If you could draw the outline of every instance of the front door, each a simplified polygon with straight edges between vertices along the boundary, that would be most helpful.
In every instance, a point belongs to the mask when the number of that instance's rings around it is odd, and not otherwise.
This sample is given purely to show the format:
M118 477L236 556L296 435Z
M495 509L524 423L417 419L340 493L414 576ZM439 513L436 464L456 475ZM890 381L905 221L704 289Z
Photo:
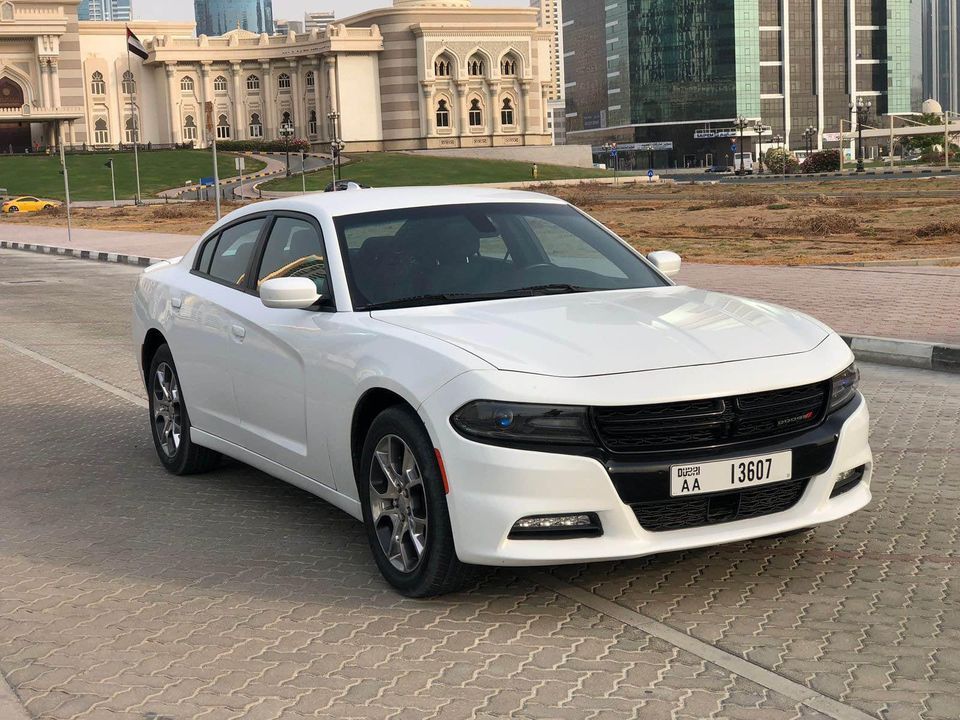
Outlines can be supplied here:
M0 123L0 154L19 153L23 152L31 147L31 128L30 123Z

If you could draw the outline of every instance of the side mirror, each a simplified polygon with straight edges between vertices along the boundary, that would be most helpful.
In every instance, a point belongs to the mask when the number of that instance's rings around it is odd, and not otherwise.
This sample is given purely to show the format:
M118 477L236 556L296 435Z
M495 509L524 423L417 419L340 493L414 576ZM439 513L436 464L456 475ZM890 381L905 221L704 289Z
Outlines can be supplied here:
M657 251L647 254L647 260L663 274L671 278L678 274L681 268L681 257L676 253L669 251Z
M302 277L285 277L271 279L262 283L259 289L261 301L267 308L290 309L306 309L317 303L321 297L313 280Z

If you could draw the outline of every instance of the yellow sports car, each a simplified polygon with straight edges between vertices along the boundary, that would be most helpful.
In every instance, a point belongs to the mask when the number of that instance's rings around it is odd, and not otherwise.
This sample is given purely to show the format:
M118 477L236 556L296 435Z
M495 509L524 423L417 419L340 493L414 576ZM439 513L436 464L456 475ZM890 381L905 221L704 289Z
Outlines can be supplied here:
M57 206L59 203L55 201L41 199L31 196L21 196L9 200L3 203L0 209L3 213L30 212L36 212Z

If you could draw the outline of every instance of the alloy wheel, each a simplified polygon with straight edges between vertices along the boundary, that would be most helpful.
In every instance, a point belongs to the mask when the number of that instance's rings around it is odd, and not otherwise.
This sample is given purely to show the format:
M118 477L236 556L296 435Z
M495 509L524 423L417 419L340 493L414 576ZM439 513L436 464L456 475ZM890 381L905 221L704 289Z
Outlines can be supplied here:
M426 546L428 525L426 493L421 472L414 453L402 438L393 434L382 437L376 446L369 479L369 500L373 525L383 553L395 568L405 573L413 572L422 562Z
M153 407L153 421L160 446L168 457L173 458L177 453L180 446L182 434L182 410L180 388L175 374L171 366L162 361L157 367L153 385L152 401Z

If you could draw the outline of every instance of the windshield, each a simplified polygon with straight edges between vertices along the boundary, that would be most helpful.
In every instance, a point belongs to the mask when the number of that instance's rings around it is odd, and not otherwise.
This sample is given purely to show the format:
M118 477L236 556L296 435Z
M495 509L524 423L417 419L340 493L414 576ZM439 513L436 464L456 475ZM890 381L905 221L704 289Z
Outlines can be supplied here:
M358 311L548 294L663 286L667 283L635 254L601 226L568 205L535 203L496 203L401 209L343 216L336 219L354 305Z

